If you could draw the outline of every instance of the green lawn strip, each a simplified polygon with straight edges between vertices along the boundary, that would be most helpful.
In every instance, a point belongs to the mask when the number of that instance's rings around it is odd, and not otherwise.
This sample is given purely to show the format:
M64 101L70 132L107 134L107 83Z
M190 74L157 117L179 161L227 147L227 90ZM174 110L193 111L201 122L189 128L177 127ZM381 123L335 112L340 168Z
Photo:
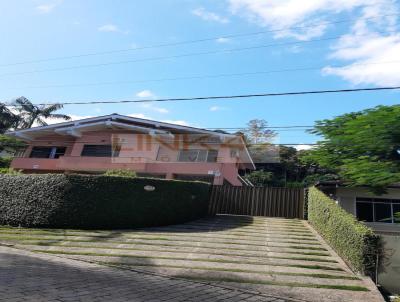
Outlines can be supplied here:
M138 234L162 234L166 233L187 234L191 234L194 232L187 232L186 229L167 227L152 229L154 228L144 229L120 230L121 231L108 230L90 230L68 229L54 229L32 228L8 227L0 227L0 231L5 233L18 231L35 232L64 233L92 233L100 235L103 234L135 233ZM255 233L250 231L239 230L233 231L225 230L217 231L210 228L205 229L193 229L199 231L195 234L208 233L214 233L220 235L228 235L245 236L241 233L247 234L252 237L262 237L271 230L269 229L263 229L260 236L260 232ZM305 237L316 237L311 233L307 232L307 234L293 234L294 236ZM291 234L291 232L284 232L284 234ZM274 234L279 232L269 232ZM239 231L239 234L236 232Z
M273 234L295 234L307 236L315 236L310 232L312 231L296 231L298 230L293 231L284 229L277 229L277 230L266 228L258 230L247 230L242 228L233 230L228 230L221 228L197 228L195 227L191 228L180 226L178 227L165 227L166 229L171 230L180 230L184 231L189 230L193 230L197 232L208 231L208 232L212 231L216 232L217 231L226 231L226 233L232 233L232 234L236 233L257 234L264 234L267 232Z
M338 267L334 267L319 265L313 265L291 264L285 264L269 263L253 261L241 260L227 260L219 259L197 258L186 258L174 257L152 256L141 256L125 254L110 254L104 253L82 252L61 251L53 250L49 251L39 250L31 250L34 252L53 254L77 255L86 256L110 257L114 257L144 259L155 259L172 260L191 261L204 262L227 263L241 264L258 265L264 265L286 267L292 267L308 269L319 269L337 271L342 271L344 270Z
M144 240L155 240L181 242L193 242L200 243L221 244L238 245L253 246L264 247L275 246L268 244L261 244L245 242L220 241L197 241L193 238L191 239L173 238L155 237L157 238L145 237L135 237L123 236L123 238L128 240L130 239L135 240L133 239ZM322 246L319 244L307 244L299 242L293 241L285 241L275 242L271 239L272 243L293 244L297 244L304 248L315 250L315 249L322 250L327 250L318 246ZM100 239L109 239L116 238L113 236L89 236L67 235L47 235L50 236L56 237L58 236L62 238L65 237L87 237L95 239L95 238ZM0 236L0 240L2 238L6 239L9 236ZM274 245L277 247L286 247L284 246ZM213 238L208 238L211 239Z
M319 284L305 283L289 282L267 281L250 280L246 279L234 278L216 278L212 277L208 278L183 275L176 275L173 277L191 280L195 280L209 282L230 282L250 284L276 285L277 286L300 287L312 288L333 289L341 290L358 291L370 291L366 288L361 286L343 285L335 285Z
M64 236L82 236L106 238L109 237L115 237L115 235L121 235L121 237L134 236L137 238L141 237L151 238L147 236L150 236L188 237L190 237L190 234L172 233L136 233L132 232L116 233L108 233L107 236L103 235L89 235L92 233L76 232L63 232L65 233L53 232L55 233L44 231L33 231L17 230L15 231L0 231L0 237L2 233L3 234L30 234L41 235ZM248 237L248 239L255 242L260 241L265 242L266 240L270 240L278 242L283 239L289 239L292 243L296 243L315 244L319 245L319 241L317 239L305 238L301 238L292 236L288 237L282 236L275 236L271 237L267 235L268 236L254 238L251 236L246 236L238 235L242 238L228 238L225 236L215 236L212 232L207 235L202 235L196 234L196 238L219 239L223 239L242 240L246 241ZM233 234L228 236L234 236ZM157 237L160 238L165 238L163 237ZM283 242L288 242L286 241L280 241ZM297 240L299 242L294 242Z
M135 266L144 267L151 267L163 269L164 268L189 269L190 270L199 270L228 272L245 273L251 273L265 275L274 275L295 276L299 276L316 278L329 279L356 280L362 280L356 277L341 275L320 274L310 273L295 273L287 272L265 271L258 271L239 269L219 268L213 267L191 266L167 265L159 265L146 263L140 264L133 264L117 262L97 262L98 264L109 265L135 267Z
M104 243L117 244L134 245L138 244L142 245L155 246L163 246L176 247L199 248L199 245L191 245L187 244L183 245L170 244L166 243L155 243L143 242L145 243L137 242L115 241L104 241ZM52 241L56 243L60 241L53 239L46 239L27 237L29 239L22 239L19 237L13 237L12 239L18 240L19 244L26 245L40 245L41 243L45 244L47 243L43 241ZM325 256L329 257L332 256L328 253L314 251L310 252L299 251L297 248L295 251L282 251L282 253L289 254L300 255L321 256ZM247 248L225 247L207 247L201 246L201 248L205 249L209 249L216 250L214 249L223 250L247 251ZM76 242L91 243L95 242L91 240L77 239L69 239L62 242ZM276 248L272 246L268 247ZM278 248L282 248L280 245Z
M69 245L57 243L53 244L45 244L41 243L36 245L41 246L46 246L50 247L54 246L58 247L62 247L85 248L102 249L111 250L126 250L130 251L161 252L178 253L183 254L181 253L200 254L206 255L227 256L232 256L248 258L269 259L277 259L294 260L316 262L337 263L337 261L329 259L311 258L306 257L274 256L265 256L236 254L230 253L213 252L209 252L189 251L191 252L176 250L158 249L132 248L105 246L86 245L68 244Z
M281 229L299 231L305 231L308 229L303 225L284 225L270 224L266 224L262 226L257 227L251 226L236 226L228 224L214 223L207 224L205 223L189 223L191 224L173 225L173 227L195 227L193 228L204 227L214 228L231 229L233 230L238 229L249 230L253 230L258 231L256 230L273 229Z

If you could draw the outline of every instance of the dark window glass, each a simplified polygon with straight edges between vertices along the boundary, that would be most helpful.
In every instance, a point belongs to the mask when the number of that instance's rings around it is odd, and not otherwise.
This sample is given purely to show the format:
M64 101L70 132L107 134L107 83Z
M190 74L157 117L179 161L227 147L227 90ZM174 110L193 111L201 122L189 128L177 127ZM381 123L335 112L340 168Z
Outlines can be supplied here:
M217 162L218 152L218 150L210 150L208 151L207 162Z
M56 159L65 154L66 148L67 147L33 147L30 156L32 158L47 158Z
M82 151L81 156L96 157L111 157L112 155L112 149L111 145L84 145L84 147Z
M357 218L358 220L368 222L373 222L373 205L374 204L370 203L357 202L356 204Z
M400 204L393 204L393 209L394 223L400 223Z
M52 151L52 147L33 147L30 156L32 158L50 158L50 156Z
M53 150L54 154L54 158L59 158L60 156L64 156L66 151L66 147L56 147L55 149L55 153Z
M376 202L374 206L375 208L375 222L390 223L392 223L392 217L391 208L391 204L377 203Z

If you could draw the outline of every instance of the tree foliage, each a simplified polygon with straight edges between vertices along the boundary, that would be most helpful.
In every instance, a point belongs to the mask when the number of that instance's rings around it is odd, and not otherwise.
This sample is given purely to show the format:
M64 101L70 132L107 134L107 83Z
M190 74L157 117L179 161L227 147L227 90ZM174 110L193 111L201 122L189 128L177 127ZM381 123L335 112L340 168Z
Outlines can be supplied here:
M400 181L400 105L380 106L374 108L342 115L333 119L318 121L311 133L319 135L324 138L315 149L310 151L302 158L306 161L314 163L337 172L344 182L350 186L369 186L376 192L383 192L387 186Z
M19 118L19 117L12 112L5 104L0 103L0 134L2 134L7 131L7 130L12 128L16 128L20 119Z
M262 170L256 170L258 171L254 171L247 175L246 174L246 179L248 179L253 185L258 186L266 186L270 184L273 177L273 173Z
M252 119L247 123L247 127L240 132L244 134L244 136L247 144L261 144L268 143L276 136L276 132L267 128L268 126L268 122L263 119Z
M16 109L18 113L20 119L18 124L18 128L23 129L30 128L36 123L41 126L46 126L47 124L46 119L58 119L69 120L72 118L67 115L53 113L56 111L63 108L63 105L59 104L43 105L35 105L30 102L26 97L20 97L15 100Z

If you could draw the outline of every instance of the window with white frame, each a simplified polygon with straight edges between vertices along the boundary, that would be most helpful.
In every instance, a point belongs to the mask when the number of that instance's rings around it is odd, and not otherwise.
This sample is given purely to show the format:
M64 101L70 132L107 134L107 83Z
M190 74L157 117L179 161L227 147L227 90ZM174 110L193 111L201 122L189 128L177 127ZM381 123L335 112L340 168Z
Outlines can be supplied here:
M356 211L357 219L361 221L368 222L391 223L400 223L400 200L394 199L372 198L356 198Z
M180 150L178 156L178 161L181 162L217 162L218 152L218 150L195 149L190 149L188 150Z

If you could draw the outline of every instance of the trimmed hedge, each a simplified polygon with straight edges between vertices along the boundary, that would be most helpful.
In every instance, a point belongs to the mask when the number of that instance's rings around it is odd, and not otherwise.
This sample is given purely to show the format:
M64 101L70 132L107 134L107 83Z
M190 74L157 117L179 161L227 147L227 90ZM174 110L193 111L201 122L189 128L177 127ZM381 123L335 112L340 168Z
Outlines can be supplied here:
M206 215L208 208L209 185L205 183L154 179L107 176L47 174L43 175L0 175L0 224L16 226L36 227L75 228L102 229L129 228L166 225L186 222ZM153 186L155 190L145 190L144 186Z
M321 235L331 246L347 263L354 271L367 275L373 276L375 268L377 251L379 251L381 244L380 237L369 228L362 223L356 220L356 218L337 205L335 201L330 198L313 186L308 193L308 220Z

